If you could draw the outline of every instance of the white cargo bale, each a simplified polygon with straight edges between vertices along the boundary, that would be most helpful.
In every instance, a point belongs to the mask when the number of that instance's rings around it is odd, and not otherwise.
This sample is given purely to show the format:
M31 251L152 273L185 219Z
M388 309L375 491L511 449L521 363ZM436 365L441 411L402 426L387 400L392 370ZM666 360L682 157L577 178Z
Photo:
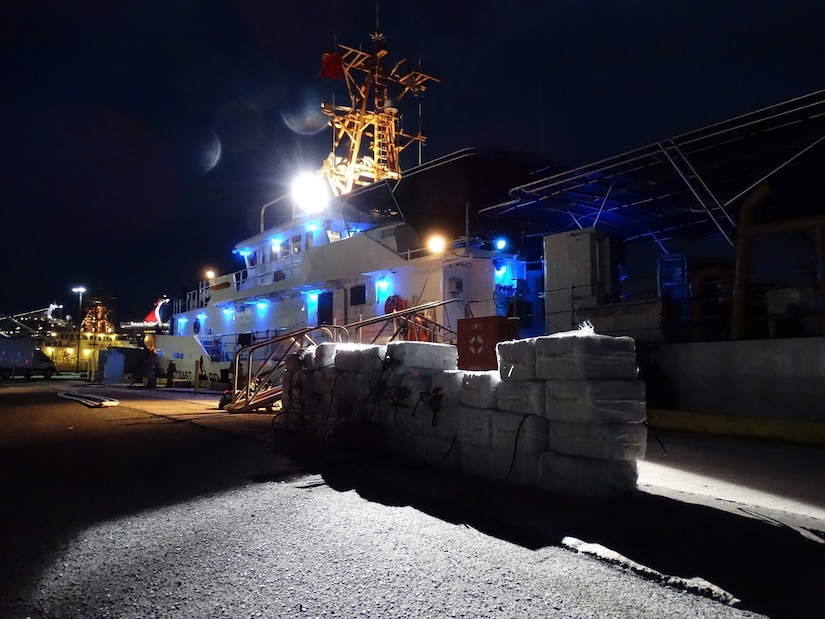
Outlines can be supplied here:
M383 381L382 373L373 371L367 372L361 371L356 378L356 399L360 402L367 404L373 404L386 397L386 388Z
M355 371L343 371L336 369L337 374L334 379L334 386L331 392L333 396L337 399L352 401L359 400L363 387L362 375ZM328 370L321 370L322 373Z
M543 416L545 412L545 381L532 380L512 381L502 380L496 391L496 407L500 410Z
M457 370L458 350L454 345L425 342L389 342L387 346L387 356L396 361L403 367L411 367L436 370Z
M397 430L396 417L396 412L384 403L379 403L376 407L369 411L369 419L379 424L384 429L386 434L388 435Z
M356 344L345 344L341 343L336 345L333 361L334 367L338 370L344 372L356 372L360 371L361 353L364 345Z
M499 374L497 370L492 370L488 371L465 371L463 377L460 395L460 402L465 405L479 408L492 409L496 408L496 393L498 385L502 382Z
M435 466L446 469L455 469L459 468L459 447L455 435L449 436L421 435L414 436L415 455L416 460L429 466Z
M568 380L601 378L630 379L636 378L638 373L634 339L626 336L617 337L593 334L587 335L546 336L535 338L536 352L536 379L564 379Z
M335 358L337 347L339 344L332 342L326 342L316 345L313 356L313 368L317 370L324 368L334 368Z
M318 382L316 379L316 372L313 370L302 370L300 381L301 387L301 396L302 400L309 400L315 397L316 393L315 387Z
M535 486L537 481L540 453L523 453L459 443L458 467L462 472L494 481L511 485L526 486Z
M360 371L367 372L382 372L384 369L384 365L387 355L387 349L386 345L369 345L361 351Z
M302 357L302 350L298 350L288 353L283 359L285 372L297 372L303 368Z
M493 449L521 453L540 453L547 450L548 446L550 422L542 416L497 411L493 411L491 415L491 445Z
M298 354L302 365L304 369L309 370L313 370L315 367L315 357L317 346L313 345L308 347L301 349Z
M639 423L647 419L644 382L637 379L627 380L549 380L545 382L545 416L552 421L565 421L583 423Z
M334 378L334 386L331 392L334 397L342 400L367 404L376 400L376 392L381 379L381 374L374 372L341 372L336 370L337 374ZM321 374L328 371L328 370L321 370Z
M293 411L300 409L301 405L301 396L303 389L303 370L299 367L292 370L286 368L282 375L282 384L283 390L282 403L284 410Z
M459 418L459 411L460 405L455 405L451 406L440 406L437 410L430 406L425 409L424 414L420 416L423 424L421 431L421 435L448 437L454 437L457 441Z
M417 435L426 436L452 437L456 435L458 430L457 407L433 407L430 398L421 398L415 407L409 408L399 407L396 412L396 423L404 430Z
M496 346L496 352L499 372L503 381L511 381L532 380L536 378L536 357L535 338L499 342Z
M605 460L566 455L548 451L540 455L539 461L537 485L542 489L567 495L597 499L613 497L632 492L636 487L638 476L636 462L623 460Z
M490 447L492 434L491 416L492 410L477 408L466 406L460 406L454 409L456 413L457 436L460 443L484 447Z
M543 452L526 452L507 450L491 449L491 473L493 481L519 486L533 487L537 484L539 462Z
M387 346L381 345L355 344L337 344L334 359L334 364L337 369L342 371L359 372L381 372Z
M412 409L424 398L429 397L432 387L432 377L436 372L432 370L400 367L387 374L387 390L386 397L391 406L401 409L406 408Z
M647 439L647 426L642 423L603 424L599 423L575 423L554 421L549 423L549 450L562 454L609 460L639 460L645 457Z
M441 399L440 403L442 407L452 407L460 404L460 396L463 383L464 370L444 370L433 375L431 385L433 396L441 395Z
M333 364L314 370L314 377L313 388L316 393L331 394L337 389L338 383L343 373L336 370Z

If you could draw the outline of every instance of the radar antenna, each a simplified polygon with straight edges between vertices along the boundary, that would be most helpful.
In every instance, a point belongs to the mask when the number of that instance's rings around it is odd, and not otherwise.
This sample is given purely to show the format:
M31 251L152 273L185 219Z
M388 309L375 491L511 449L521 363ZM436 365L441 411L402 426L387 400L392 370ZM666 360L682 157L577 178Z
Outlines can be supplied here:
M325 76L335 77L336 70L345 81L350 100L350 106L322 103L322 111L329 116L334 133L332 151L325 161L319 173L326 177L336 195L347 194L357 186L363 186L386 179L399 179L401 175L399 154L412 143L423 143L427 140L420 130L413 135L402 130L397 105L407 94L421 96L431 81L436 82L440 80L411 68L406 58L396 62L388 72L383 71L382 62L388 54L383 33L377 32L371 35L374 51L369 53L339 44L340 54L326 54L324 60ZM329 61L341 63L331 74Z

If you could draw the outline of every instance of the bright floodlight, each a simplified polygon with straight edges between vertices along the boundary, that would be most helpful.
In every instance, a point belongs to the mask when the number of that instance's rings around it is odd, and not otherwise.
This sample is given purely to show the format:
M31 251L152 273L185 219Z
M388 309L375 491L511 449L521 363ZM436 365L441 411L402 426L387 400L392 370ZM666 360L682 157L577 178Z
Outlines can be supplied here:
M212 279L215 277L215 273L214 271L210 269L205 272L205 275L207 279Z
M329 195L328 184L322 177L308 172L297 177L292 186L292 195L294 203L299 210L306 212L316 212L325 208L329 200Z
M86 292L86 291L85 287L74 287L73 289L72 287L72 292L81 294L81 295Z
M427 243L427 246L430 251L434 253L439 254L443 253L446 248L446 242L444 238L440 236L437 235L430 237Z

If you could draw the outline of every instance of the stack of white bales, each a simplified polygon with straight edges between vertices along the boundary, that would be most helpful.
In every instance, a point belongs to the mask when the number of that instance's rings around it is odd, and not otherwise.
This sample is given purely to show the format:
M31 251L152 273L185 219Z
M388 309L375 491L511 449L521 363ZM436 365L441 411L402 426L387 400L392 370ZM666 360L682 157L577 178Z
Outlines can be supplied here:
M539 457L536 482L539 487L568 494L602 497L625 493L635 488L637 477L636 461L644 457L647 435L644 383L637 378L635 343L632 338L605 336L582 330L531 339L498 343L497 350L502 383L499 388L498 407L505 410L540 410L549 424L548 449Z
M584 330L551 336L498 343L499 370L483 372L457 370L458 352L455 346L421 342L394 342L384 346L324 344L302 351L288 365L283 377L286 391L296 386L300 393L285 399L285 404L300 409L315 425L318 436L325 436L340 420L368 417L382 426L389 451L433 465L452 468L500 482L542 488L568 494L601 497L624 493L636 487L636 460L644 456L646 440L644 384L637 378L635 344L631 338L602 336Z
M386 393L372 416L383 428L390 453L397 453L429 464L447 467L455 466L456 452L453 447L456 431L454 408L458 402L457 391L463 373L457 370L458 352L456 346L427 342L389 342L386 347L387 360L385 365Z
M315 348L310 380L312 393L308 400L314 404L317 432L319 436L323 436L331 430L338 421L360 417L374 405L382 390L383 370L386 347L382 345L372 345L329 343L322 343Z

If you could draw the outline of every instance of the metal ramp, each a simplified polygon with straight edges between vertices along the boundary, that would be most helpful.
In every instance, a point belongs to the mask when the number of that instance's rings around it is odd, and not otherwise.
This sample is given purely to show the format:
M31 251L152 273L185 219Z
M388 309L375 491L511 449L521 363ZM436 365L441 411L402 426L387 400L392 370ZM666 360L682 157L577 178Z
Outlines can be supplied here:
M223 409L231 413L248 413L260 409L272 410L281 405L284 389L282 380L287 356L303 348L326 342L374 344L379 341L388 341L408 340L455 344L457 337L456 331L429 318L426 313L435 308L462 301L455 299L427 303L343 326L327 325L297 330L239 349L233 363L233 385L230 402Z

